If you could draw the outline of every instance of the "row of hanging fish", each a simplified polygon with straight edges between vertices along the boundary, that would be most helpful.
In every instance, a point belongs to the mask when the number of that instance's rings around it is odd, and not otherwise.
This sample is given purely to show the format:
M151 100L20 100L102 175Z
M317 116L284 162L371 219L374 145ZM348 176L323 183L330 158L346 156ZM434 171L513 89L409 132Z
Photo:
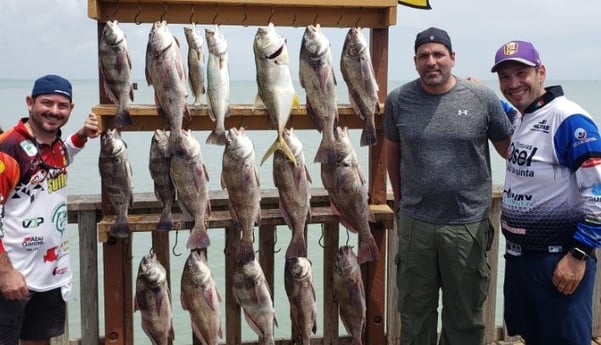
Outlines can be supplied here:
M182 309L189 313L192 331L202 344L217 345L224 336L222 328L220 307L222 299L206 259L204 252L190 251L181 274L180 301ZM134 312L140 312L142 329L154 345L165 345L172 343L175 337L173 326L173 314L174 304L168 283L166 270L154 254L147 254L141 258L136 279L134 301ZM248 325L258 336L260 345L275 345L274 328L277 324L270 290L261 266L254 256L237 262L233 276L232 294L235 300L241 307ZM365 326L366 311L365 292L357 259L351 247L343 246L338 249L333 273L333 297L339 305L340 317L353 345L361 345ZM310 345L312 336L317 332L317 308L310 261L306 258L290 258L285 262L285 288L290 304L290 311L292 334L291 338L294 344Z
M229 74L227 44L217 25L205 29L205 37L208 53L207 60L203 51L203 38L198 32L195 25L183 28L188 46L187 63L187 75L177 38L169 32L165 20L153 23L147 46L145 71L147 82L155 89L155 101L159 113L169 124L171 130L181 127L182 117L189 120L188 95L185 85L189 84L193 104L200 105L202 95L206 94L209 114L215 125L215 133L207 139L209 143L223 144L224 120L229 114ZM319 25L308 25L304 33L300 53L299 75L301 84L307 93L306 106L308 115L313 119L317 130L326 132L323 148L316 157L317 162L327 161L335 133L334 128L338 117L336 97L334 91L337 84L333 70L330 43L321 31ZM362 146L376 144L375 113L379 111L378 89L368 47L360 28L350 28L346 36L340 60L340 69L348 89L350 103L356 114L366 122L360 141ZM100 38L100 67L103 77L105 89L110 100L118 106L113 125L117 128L132 124L128 106L134 100L130 58L125 35L116 21L108 21ZM280 47L282 36L276 34L272 24L258 29L253 48L257 70L258 96L255 102L275 111L284 106L287 96L297 102L293 85L287 81L289 72L287 54L278 54L273 47ZM289 113L278 119L270 114L274 127L285 126ZM283 64L280 69L273 71L268 66L269 61ZM271 90L279 85L285 88L280 95L273 95ZM280 71L282 79L273 77ZM273 53L270 55L257 55L261 53ZM281 145L280 135L277 142Z

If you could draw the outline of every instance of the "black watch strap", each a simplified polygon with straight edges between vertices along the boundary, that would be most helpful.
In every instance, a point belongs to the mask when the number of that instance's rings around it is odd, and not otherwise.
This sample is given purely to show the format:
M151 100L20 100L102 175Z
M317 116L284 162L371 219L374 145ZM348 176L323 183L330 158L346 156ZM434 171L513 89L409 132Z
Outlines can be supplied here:
M583 250L577 247L573 247L569 252L571 256L580 261L585 261L588 259L589 255Z

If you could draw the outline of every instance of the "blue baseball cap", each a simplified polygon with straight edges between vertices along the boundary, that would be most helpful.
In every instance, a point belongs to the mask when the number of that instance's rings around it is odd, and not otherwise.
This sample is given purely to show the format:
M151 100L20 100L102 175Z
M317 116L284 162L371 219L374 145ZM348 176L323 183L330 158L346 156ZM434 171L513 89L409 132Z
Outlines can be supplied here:
M56 75L47 75L42 77L41 77L35 81L31 94L31 97L34 98L40 95L47 94L57 94L62 95L66 97L72 102L72 86L70 82L64 78L60 76Z
M423 44L428 43L438 43L442 44L447 47L447 49L452 53L452 46L450 37L446 31L435 27L431 27L417 34L415 39L414 48L415 52L417 52L418 47Z
M515 40L506 43L497 50L495 57L495 63L491 69L492 74L496 72L499 65L506 61L516 61L531 67L538 66L542 64L539 54L532 43L524 41Z

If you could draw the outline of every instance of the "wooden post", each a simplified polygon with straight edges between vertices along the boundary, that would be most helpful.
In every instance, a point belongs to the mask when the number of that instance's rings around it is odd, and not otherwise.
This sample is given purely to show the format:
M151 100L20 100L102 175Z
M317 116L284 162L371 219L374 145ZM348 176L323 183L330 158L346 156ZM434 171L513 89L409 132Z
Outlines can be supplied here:
M324 290L323 322L324 327L323 334L323 344L332 345L338 345L339 341L338 328L339 330L338 304L334 301L333 294L334 289L333 280L333 275L339 242L339 223L326 223L322 225L324 251L323 274L323 292Z
M99 342L99 326L98 303L98 273L97 268L98 263L97 250L96 210L78 211L79 248L80 290L81 342L84 345L97 345Z

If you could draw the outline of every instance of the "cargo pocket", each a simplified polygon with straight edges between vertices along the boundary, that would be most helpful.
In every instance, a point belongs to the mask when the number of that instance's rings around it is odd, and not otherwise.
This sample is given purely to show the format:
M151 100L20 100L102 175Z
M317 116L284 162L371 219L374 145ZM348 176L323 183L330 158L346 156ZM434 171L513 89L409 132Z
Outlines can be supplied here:
M486 251L490 251L491 248L494 241L495 231L494 227L491 222L489 218L488 221L488 229L486 233L486 248L485 246Z

